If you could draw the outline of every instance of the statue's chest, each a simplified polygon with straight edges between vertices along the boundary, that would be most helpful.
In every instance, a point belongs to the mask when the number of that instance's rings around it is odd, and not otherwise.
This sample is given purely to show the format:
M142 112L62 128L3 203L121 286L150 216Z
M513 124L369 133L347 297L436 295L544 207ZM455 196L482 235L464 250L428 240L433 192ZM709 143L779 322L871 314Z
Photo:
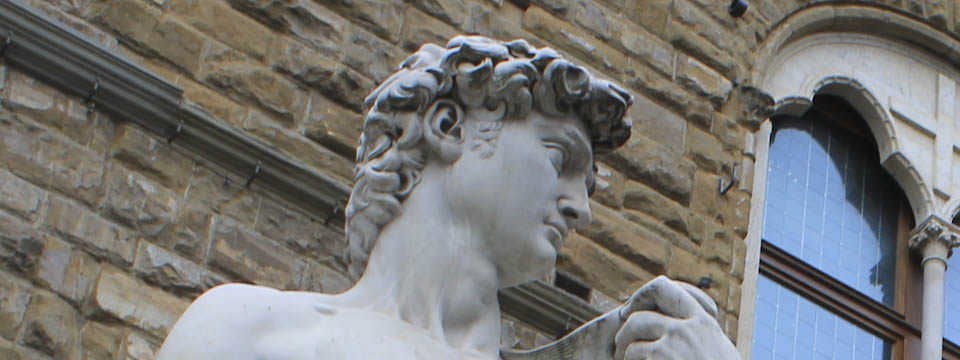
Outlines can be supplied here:
M286 329L261 337L257 347L258 359L277 359L304 360L337 359L378 360L382 359L401 360L441 359L486 360L494 360L481 357L475 353L464 353L432 338L423 331L401 322L385 321L383 317L368 317L356 314L350 316L334 316L315 326Z

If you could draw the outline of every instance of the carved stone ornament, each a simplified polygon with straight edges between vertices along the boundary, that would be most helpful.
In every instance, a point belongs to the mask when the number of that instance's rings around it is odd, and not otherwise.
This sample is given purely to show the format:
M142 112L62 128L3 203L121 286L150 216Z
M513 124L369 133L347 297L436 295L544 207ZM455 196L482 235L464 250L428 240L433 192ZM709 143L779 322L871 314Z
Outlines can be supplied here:
M908 244L911 250L921 254L922 256L927 257L928 247L932 245L940 245L944 247L946 251L946 256L943 260L946 264L946 258L952 257L953 249L960 246L960 238L957 227L935 216L930 216L915 230L910 239Z
M623 305L588 322L561 340L524 353L499 349L501 318L497 290L533 280L551 272L567 232L590 224L589 193L594 181L593 155L617 149L631 134L625 114L633 99L624 89L595 77L548 48L534 48L524 41L501 42L481 37L454 37L445 48L427 43L366 98L363 130L357 152L354 187L346 212L347 249L345 256L351 275L359 278L354 287L339 295L279 290L234 283L215 287L197 299L175 324L158 354L159 360L220 359L738 359L739 355L718 324L716 305L708 295L692 285L660 277L644 285Z

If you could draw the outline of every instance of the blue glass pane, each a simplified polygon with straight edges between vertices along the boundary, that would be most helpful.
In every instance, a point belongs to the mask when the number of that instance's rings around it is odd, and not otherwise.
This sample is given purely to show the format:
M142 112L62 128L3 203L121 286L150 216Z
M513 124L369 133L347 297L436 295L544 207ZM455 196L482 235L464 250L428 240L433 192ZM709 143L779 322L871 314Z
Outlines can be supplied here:
M775 123L770 149L765 210L764 239L872 298L891 307L894 299L897 214L899 207L899 191L889 175L880 167L876 147L871 143L852 135L832 123L809 117L778 119Z
M797 360L818 359L841 360L885 360L891 358L892 344L866 331L835 315L769 279L761 276L758 282L758 295L751 358L756 359L784 359Z
M946 285L945 318L944 337L956 344L960 344L960 261L957 254L949 259L950 264L947 269L946 276Z

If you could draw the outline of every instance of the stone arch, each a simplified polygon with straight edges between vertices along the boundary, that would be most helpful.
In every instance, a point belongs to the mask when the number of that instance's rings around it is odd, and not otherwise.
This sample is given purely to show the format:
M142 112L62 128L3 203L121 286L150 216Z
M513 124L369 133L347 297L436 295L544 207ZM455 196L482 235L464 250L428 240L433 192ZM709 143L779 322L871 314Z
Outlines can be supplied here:
M876 80L876 75L858 76L856 71L836 67L808 68L790 79L772 79L773 74L783 69L784 59L815 48L811 39L849 38L901 57L912 57L914 61L948 76L952 79L951 83L960 82L960 72L954 64L960 63L960 42L937 29L909 15L883 8L846 3L842 4L819 4L798 10L786 17L773 27L765 41L759 47L749 75L744 83L769 93L776 103L775 113L798 115L810 107L813 96L819 94L837 95L849 102L865 119L876 140L883 166L890 172L906 194L918 223L931 214L945 217L960 212L960 194L957 190L935 193L934 164L917 164L929 154L920 154L916 151L914 129L918 128L932 136L934 132L922 126L906 126L899 116L906 112L895 109L889 85ZM912 103L907 96L897 104L909 107ZM921 114L933 114L935 106L926 106L927 111ZM937 79L935 75L930 82L937 87ZM870 29L871 34L862 34L863 29Z
M900 9L885 9L864 4L848 3L821 3L800 9L781 19L769 32L766 38L757 49L748 79L745 83L759 85L753 82L759 81L779 52L795 40L817 33L848 33L863 32L863 29L870 29L872 36L900 41L918 46L931 55L952 63L960 63L960 42L928 24L917 20L911 15L896 11Z
M906 195L915 215L921 220L927 216L933 208L934 204L931 188L906 156L902 152L893 124L885 109L871 92L855 79L845 76L827 76L801 90L801 94L782 98L775 104L773 114L799 116L808 110L813 104L813 97L817 95L832 95L842 98L854 108L865 121L873 136L877 145L882 166L890 173Z

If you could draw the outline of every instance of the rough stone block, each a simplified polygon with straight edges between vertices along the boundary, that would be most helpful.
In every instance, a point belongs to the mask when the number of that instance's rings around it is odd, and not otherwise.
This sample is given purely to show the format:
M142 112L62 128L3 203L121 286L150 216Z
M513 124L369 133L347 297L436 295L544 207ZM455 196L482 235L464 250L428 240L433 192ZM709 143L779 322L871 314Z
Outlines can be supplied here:
M302 132L304 136L348 159L355 159L355 148L362 129L363 119L362 115L337 105L317 92L313 97L309 114L304 120Z
M12 72L9 77L7 95L3 105L16 112L27 116L31 119L54 128L72 140L80 144L85 144L90 139L94 117L86 115L86 106L78 104L69 97L57 91L57 90L19 72ZM81 107L83 111L76 111Z
M404 50L410 53L414 52L426 43L432 43L442 46L451 38L459 33L457 29L420 11L413 7L408 7L405 14L405 24L400 39L400 47ZM463 9L463 14L467 13L466 9Z
M718 191L718 176L704 172L698 172L690 207L691 210L718 224L729 226L738 234L745 234L749 217L749 196L733 189L725 195L720 195ZM725 180L729 181L729 174L724 174Z
M91 360L98 359L115 359L119 351L120 343L123 333L121 328L92 321L88 321L81 330L82 358Z
M305 284L301 287L305 290L320 292L328 294L336 294L344 292L354 285L344 274L346 271L339 271L321 263L317 262L311 262L309 278L304 280Z
M174 150L166 142L144 132L140 127L130 124L125 124L118 129L115 141L111 150L111 155L131 168L146 175L167 187L179 190L184 189L191 175L194 164L193 160Z
M685 61L678 61L678 65L677 78L684 86L700 95L707 96L715 106L719 106L726 102L729 97L732 90L732 84L722 76L702 63L693 58L687 57Z
M52 236L47 238L46 243L38 264L36 279L39 284L54 291L75 304L81 304L84 300L96 278L101 265L89 255L80 250L75 250L67 243Z
M557 261L557 268L596 286L595 290L599 290L616 298L620 301L626 300L632 293L634 284L652 279L654 275L577 234L570 234L567 238L564 246L559 253Z
M291 34L328 56L336 56L339 52L340 45L345 39L349 24L347 20L323 7L317 2L310 0L288 0L284 1L266 0L227 0L232 6L251 15L267 25L281 32Z
M671 23L667 37L671 43L676 48L682 50L716 70L725 77L730 78L736 78L736 62L730 54L694 32L694 31L676 23Z
M664 146L643 137L633 136L630 142L623 148L611 154L608 158L609 163L622 171L628 178L639 181L660 192L670 198L682 204L688 204L693 187L695 165L676 152Z
M25 282L15 277L4 271L0 271L0 338L4 338L10 341L15 341L19 327L23 319L28 303L30 303L32 295L31 286Z
M388 40L392 43L396 43L399 39L404 20L403 15L403 11L405 4L400 0L333 0L323 2L324 5L381 37Z
M262 203L256 223L255 230L286 246L299 254L322 259L331 259L341 255L346 246L343 233L323 224L321 220L290 209L281 204L266 198Z
M688 128L686 144L690 155L694 162L702 169L707 171L716 173L720 171L723 166L730 166L734 158L727 152L726 152L720 142L713 135L698 128Z
M47 355L60 359L80 359L80 342L79 325L82 320L79 314L67 303L60 299L54 294L38 290L32 298L23 322L19 343L37 350Z
M621 15L602 6L598 6L593 1L585 0L577 0L573 2L572 18L573 22L591 31L595 37L607 41L620 37L625 30L622 23L628 20Z
M253 224L256 218L260 203L261 197L251 192L240 183L241 179L227 177L226 172L220 169L218 173L207 167L199 167L191 180L190 189L187 194L187 208L191 207L205 209L237 220L242 223ZM203 230L198 227L193 228L200 230L197 234L202 234Z
M460 0L405 0L424 12L444 22L452 25L459 28L464 22L468 13L467 3ZM411 25L412 20L408 17L405 17L404 27Z
M168 61L163 61L162 59L150 56L145 56L141 55L142 49L133 49L125 43L120 43L117 48L117 53L123 57L136 63L142 66L151 72L172 83L177 84L179 80L183 75L182 72L169 65ZM104 116L102 114L97 115Z
M676 0L672 9L672 19L677 23L682 24L721 49L724 49L733 54L740 54L748 52L744 42L740 37L736 36L712 16L709 15L695 5L686 0ZM777 21L784 18L782 16L778 16ZM772 1L767 1L766 4L772 4ZM723 13L724 17L728 14Z
M560 49L571 53L616 79L620 79L627 64L627 59L625 55L587 34L573 25L555 17L538 7L531 6L525 11L523 19L523 28L544 39L548 39Z
M215 221L215 217L211 212L201 205L189 203L182 209L174 226L168 228L159 237L162 243L169 244L173 250L193 260L202 260L209 245L210 237L210 231Z
M743 152L747 149L746 145L748 130L741 128L733 118L721 113L717 113L715 117L716 127L714 132L719 140L723 143L725 147Z
M702 277L707 277L711 278L711 287L705 291L717 304L719 309L724 309L727 297L728 276L715 264L702 261L699 257L691 253L681 249L675 249L671 254L666 275L675 280L684 281L693 284L697 284Z
M385 80L397 67L407 55L404 51L364 30L356 27L350 34L340 50L342 54L341 62L378 82Z
M50 360L51 358L46 355L27 347L18 345L0 338L0 359L7 360Z
M88 306L94 315L112 317L144 330L158 337L163 338L186 308L189 302L139 281L135 278L121 270L111 266L106 266L102 269L94 291Z
M597 168L596 175L596 188L591 198L600 203L615 209L621 208L623 204L624 188L624 184L625 178L623 174L608 165L599 162L595 164Z
M235 221L223 221L217 225L207 259L207 265L233 275L236 279L274 287L282 289L295 289L299 287L306 267L306 262L298 256L256 233L241 227Z
M247 112L246 108L242 105L206 87L191 80L184 79L178 83L184 90L184 96L186 100L201 107L215 117L235 127L241 127Z
M198 70L205 49L209 40L202 34L173 19L167 18L158 24L147 41L147 46L176 65L190 74L194 74Z
M334 179L348 184L352 179L353 162L334 153L327 149L322 147L293 131L282 128L272 121L262 113L251 111L244 128L244 130L273 144L281 151L309 166L330 174Z
M523 38L535 45L537 44L537 39L527 33L521 27L523 15L523 10L516 5L510 2L505 2L499 7L495 7L485 4L477 3L471 4L470 13L462 28L463 32L478 34L498 39L506 39Z
M130 236L129 232L66 200L55 196L50 196L47 205L47 213L43 221L44 226L52 229L85 248L96 257L105 258L119 265L127 266L133 262L136 245L136 238Z
M715 110L707 103L702 101L692 101L685 111L684 115L690 122L692 124L706 131L710 131L713 127Z
M228 5L219 1L197 0L171 0L167 8L183 21L204 33L232 47L251 55L256 58L261 59L265 58L268 47L272 42L273 33L264 26L235 10Z
M136 44L142 44L146 43L161 16L161 11L139 0L92 0L84 13L84 17L90 21L113 31L123 37L130 39Z
M41 206L46 197L46 193L42 190L8 172L0 170L0 207L31 222L37 220Z
M4 211L0 210L0 259L8 268L17 273L22 274L30 273L42 251L45 237L39 235L32 225Z
M691 96L679 85L673 82L672 78L664 77L651 68L640 62L632 61L626 70L625 77L625 83L630 87L637 90L651 99L671 108L678 113L683 113L685 109L689 106Z
M631 55L630 61L640 61L654 69L664 76L673 77L675 69L675 62L676 56L672 46L664 42L655 35L650 33L639 26L625 22L622 25L624 29L614 36L611 41L615 47Z
M44 156L52 160L50 164L51 179L50 186L61 193L75 198L90 206L96 204L103 181L105 162L101 156L86 148L58 137L53 137L49 143L44 147Z
M578 233L630 261L651 273L661 273L664 269L664 262L669 258L669 244L665 242L659 237L640 227L635 225L613 210L600 205L596 205L592 207L593 216L591 224L586 228L577 231Z
M621 213L623 217L640 226L649 233L650 237L661 240L669 246L675 246L684 248L693 251L696 249L694 242L690 241L688 237L674 229L667 226L661 219L642 212L628 209L624 209Z
M684 151L684 138L687 126L687 122L682 118L673 112L642 95L634 97L634 104L628 109L628 116L633 120L633 136L653 136L653 140L657 141L668 148L672 151L680 153Z
M241 102L251 102L274 113L285 123L289 125L297 123L304 115L307 104L307 96L296 85L270 69L226 51L208 57L202 67L200 78L205 82L224 91L230 96Z
M624 14L630 19L645 27L650 31L662 37L666 34L667 27L670 17L670 10L675 0L626 0L624 7Z
M369 91L375 87L377 83L349 67L342 66L339 62L297 42L289 40L282 40L273 48L269 61L275 70L289 75L306 85L315 88L328 97L356 112L361 112L363 100Z
M159 346L155 344L146 337L137 333L131 333L123 342L124 348L122 352L124 359L131 360L151 360L156 359L156 353L158 350Z
M570 13L570 9L574 6L573 0L531 0L527 2L528 6L533 5L544 9L557 16L564 18Z
M8 114L0 115L0 163L16 175L38 185L51 188L81 201L88 205L95 205L102 182L104 163L103 158L90 150L71 141L66 138L50 132L26 119Z
M733 243L732 235L719 227L712 231L712 236L703 243L702 256L705 261L714 263L720 266L720 268L728 272L734 256Z
M632 181L627 181L623 206L626 208L636 210L650 215L660 220L665 225L685 235L689 235L688 215L688 211L678 203L664 196L658 192L642 184Z
M143 235L155 236L161 232L174 221L180 204L179 196L172 191L148 179L144 176L129 170L119 164L114 163L111 167L109 183L107 187L103 207L106 214L113 218L139 230Z
M164 288L194 296L214 286L226 281L222 278L191 261L183 258L167 250L145 241L141 241L139 247L133 271L148 282Z

